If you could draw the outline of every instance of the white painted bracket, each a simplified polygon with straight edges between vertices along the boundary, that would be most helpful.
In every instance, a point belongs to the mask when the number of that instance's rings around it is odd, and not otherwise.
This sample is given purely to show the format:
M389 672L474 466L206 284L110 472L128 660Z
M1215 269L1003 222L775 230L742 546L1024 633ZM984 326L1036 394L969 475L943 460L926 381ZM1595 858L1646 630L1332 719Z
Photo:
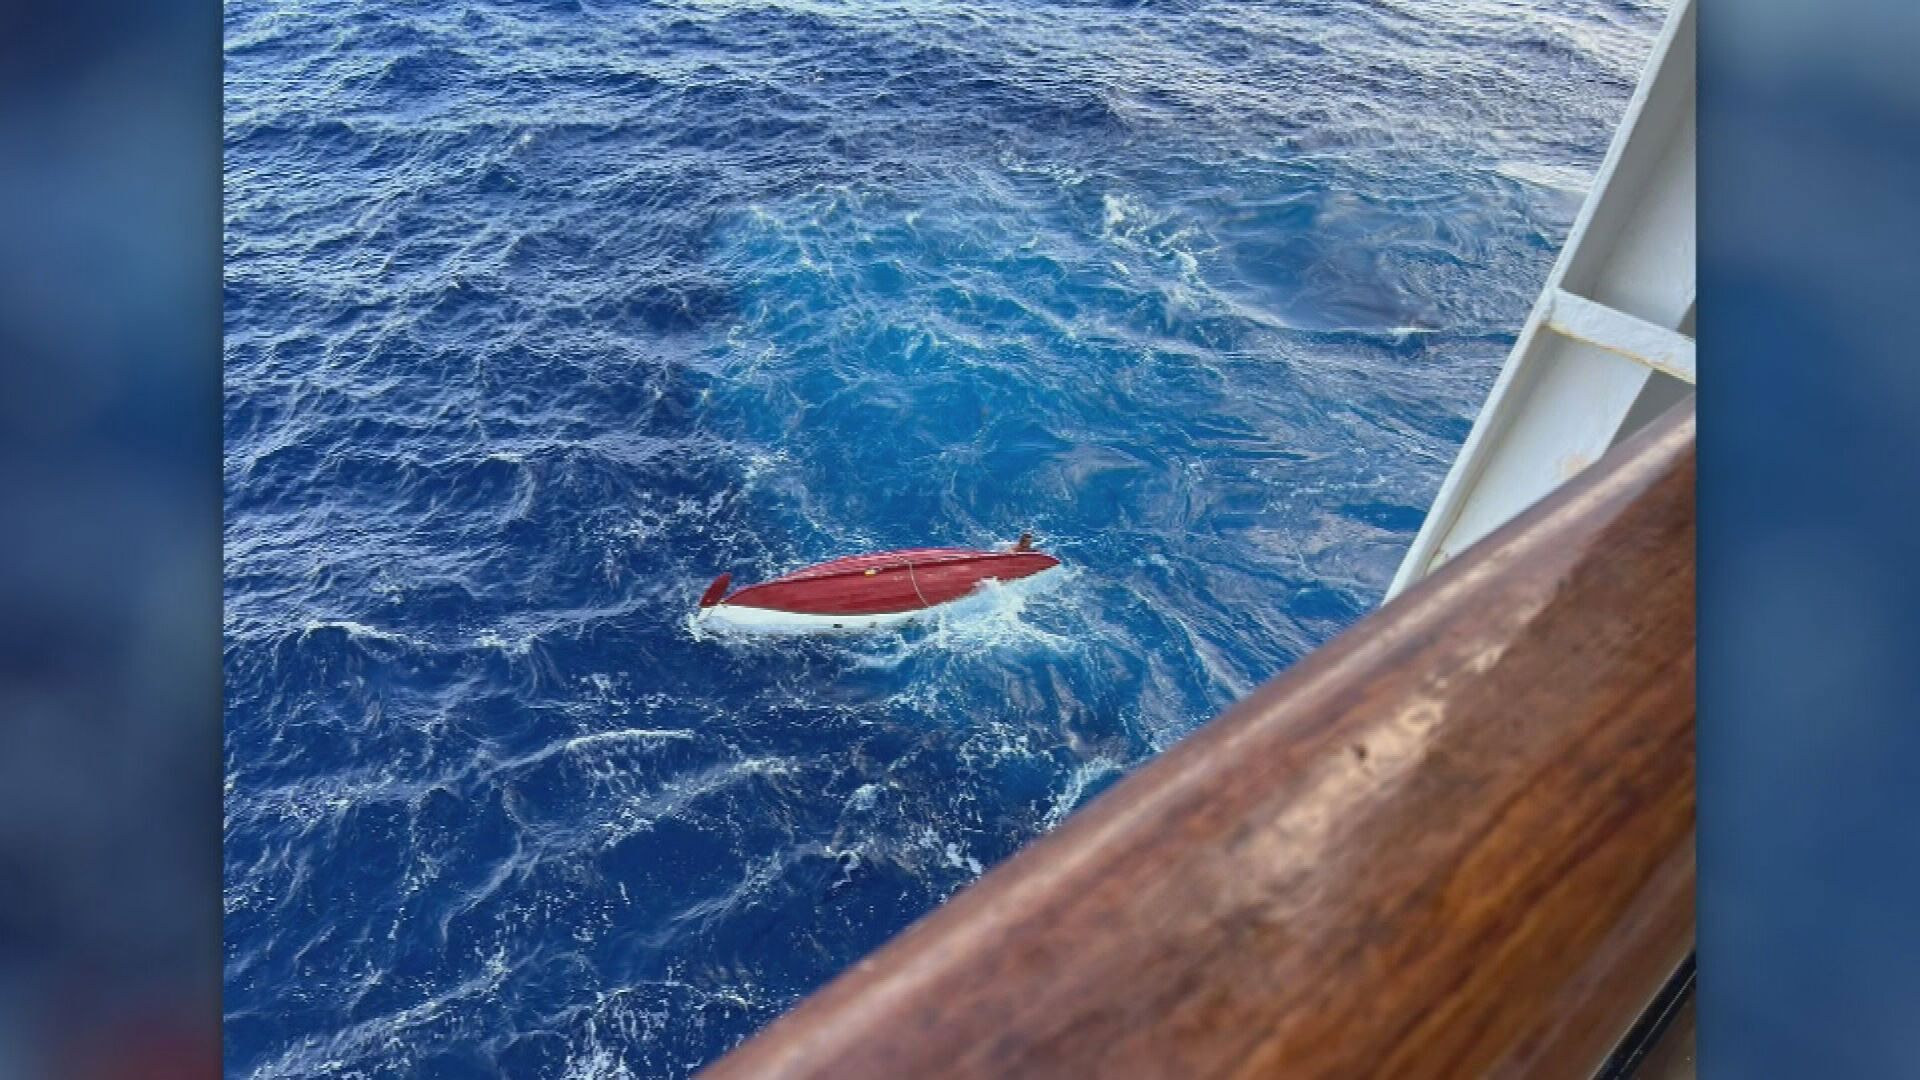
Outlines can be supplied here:
M1689 384L1695 383L1695 343L1691 338L1563 290L1554 290L1547 320L1548 328L1566 338L1613 352Z

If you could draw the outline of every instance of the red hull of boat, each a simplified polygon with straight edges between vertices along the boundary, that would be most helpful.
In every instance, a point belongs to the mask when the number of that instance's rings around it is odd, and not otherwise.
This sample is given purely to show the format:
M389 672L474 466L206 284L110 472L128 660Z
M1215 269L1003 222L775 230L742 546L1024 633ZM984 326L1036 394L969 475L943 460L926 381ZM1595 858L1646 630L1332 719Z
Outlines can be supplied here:
M921 548L849 557L812 566L764 583L746 587L713 601L724 605L812 615L877 615L913 612L961 598L989 580L1005 582L1024 578L1060 565L1055 557L1035 551L990 551L948 548Z

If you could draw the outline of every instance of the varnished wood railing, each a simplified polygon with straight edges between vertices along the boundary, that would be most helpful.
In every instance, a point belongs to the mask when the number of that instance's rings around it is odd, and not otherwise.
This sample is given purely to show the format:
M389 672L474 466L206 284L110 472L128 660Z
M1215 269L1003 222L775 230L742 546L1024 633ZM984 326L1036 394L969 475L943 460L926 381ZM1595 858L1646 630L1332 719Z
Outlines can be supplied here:
M712 1067L707 1077L923 1078L928 1077L1589 1077L1690 948L1693 927L1694 423L1689 401L1546 500L1127 779Z

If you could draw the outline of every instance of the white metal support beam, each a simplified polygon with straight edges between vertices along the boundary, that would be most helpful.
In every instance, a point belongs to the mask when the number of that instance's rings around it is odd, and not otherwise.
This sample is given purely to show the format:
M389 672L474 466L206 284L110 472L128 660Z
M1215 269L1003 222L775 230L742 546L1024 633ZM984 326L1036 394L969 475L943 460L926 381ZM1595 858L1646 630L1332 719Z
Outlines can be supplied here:
M1695 342L1683 334L1654 325L1634 316L1562 290L1554 290L1551 307L1547 317L1548 328L1569 339L1619 354L1657 371L1691 384L1695 382Z
M1693 0L1676 0L1593 186L1502 371L1387 593L1389 599L1578 473L1695 381L1695 349L1689 333L1695 297L1695 20Z

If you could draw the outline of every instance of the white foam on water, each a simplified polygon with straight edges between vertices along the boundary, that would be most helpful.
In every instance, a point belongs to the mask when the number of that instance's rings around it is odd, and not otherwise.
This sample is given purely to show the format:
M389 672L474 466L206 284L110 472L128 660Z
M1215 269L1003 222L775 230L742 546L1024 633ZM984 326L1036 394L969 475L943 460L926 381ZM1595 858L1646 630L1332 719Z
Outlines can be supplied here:
M580 831L592 835L593 846L603 851L638 833L652 829L660 820L684 816L694 803L760 777L777 777L791 772L797 764L789 758L764 756L721 764L672 779L659 786L636 791L626 770L616 765L590 769L596 779L619 795L618 803L607 811L604 818Z
M414 1005L357 1023L325 1036L307 1036L248 1074L256 1080L346 1073L352 1075L372 1061L403 1059L431 1036L433 1028L451 1008L471 1000L494 1000L512 968L503 947L490 956L481 972L446 991L427 998Z
M697 736L691 729L667 729L629 728L579 736L566 740L561 748L570 751L606 744L626 742L636 740L691 740Z
M396 632L383 630L352 620L342 619L310 619L302 627L301 634L303 638L317 632L330 629L343 631L351 638L357 640L368 640L422 647L422 643Z
M1122 770L1122 764L1105 758L1097 758L1076 766L1069 775L1063 789L1055 794L1052 802L1041 823L1043 831L1051 831L1057 827L1081 804L1088 788L1099 779Z
M473 641L473 645L478 648L496 649L511 657L525 656L538 636L538 632L530 633L515 639L510 639L496 632L488 631L477 636Z
M849 811L866 810L873 806L881 789L881 784L870 782L860 786L850 793L844 803L844 809Z
M1505 161L1495 166L1494 172L1514 180L1573 196L1584 196L1594 180L1592 171L1583 167L1514 161Z
M721 922L734 913L754 905L793 867L805 858L826 853L819 844L807 844L781 850L750 860L741 878L717 894L700 900L671 917L674 923L697 922L706 928Z

